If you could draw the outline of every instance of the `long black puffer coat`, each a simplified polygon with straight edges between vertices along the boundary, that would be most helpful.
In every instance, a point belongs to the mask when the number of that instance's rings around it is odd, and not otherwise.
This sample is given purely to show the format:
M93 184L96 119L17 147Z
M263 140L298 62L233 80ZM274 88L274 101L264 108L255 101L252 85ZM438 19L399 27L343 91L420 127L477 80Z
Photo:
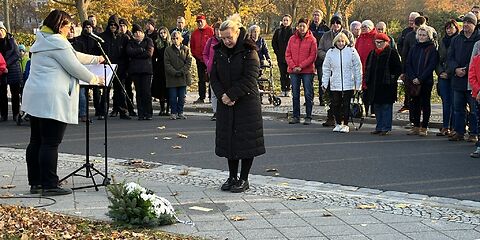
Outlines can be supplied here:
M217 117L216 124L216 144L215 151L216 155L230 159L235 160L255 157L265 153L263 130L263 124L260 99L257 82L259 75L259 60L255 43L246 36L246 30L241 27L239 36L237 43L233 49L228 49L222 42L215 46L214 60L211 75L211 84L214 92L218 99ZM234 106L228 106L222 103L221 99L224 92L233 101L235 102Z

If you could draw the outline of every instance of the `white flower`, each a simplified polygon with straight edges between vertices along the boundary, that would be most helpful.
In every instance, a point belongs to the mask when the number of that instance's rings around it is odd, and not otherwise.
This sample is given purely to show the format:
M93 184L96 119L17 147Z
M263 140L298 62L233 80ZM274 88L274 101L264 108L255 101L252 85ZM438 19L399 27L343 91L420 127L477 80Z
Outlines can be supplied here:
M150 205L149 211L156 215L154 216L160 217L165 214L172 215L172 217L175 213L175 211L171 203L166 199L158 196L154 194L147 194L147 190L139 185L139 184L132 182L130 182L125 184L125 188L127 192L127 194L135 193L140 194L136 196L147 202L150 202L151 207Z
M131 194L133 192L146 193L147 191L146 189L142 187L138 184L134 182L130 182L125 184L125 188L128 194Z

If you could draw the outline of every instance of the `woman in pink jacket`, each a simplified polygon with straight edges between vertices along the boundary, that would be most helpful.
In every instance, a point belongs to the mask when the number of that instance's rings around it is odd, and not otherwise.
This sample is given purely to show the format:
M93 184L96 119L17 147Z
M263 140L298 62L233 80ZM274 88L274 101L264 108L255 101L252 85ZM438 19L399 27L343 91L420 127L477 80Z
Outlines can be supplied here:
M471 61L469 65L468 76L469 84L471 88L472 96L477 102L475 111L477 115L477 119L479 119L480 111L480 41L475 43L472 53ZM473 153L469 155L473 158L480 158L480 139L475 143L476 149Z
M285 58L288 66L287 70L290 75L292 87L293 113L293 116L289 122L291 124L300 123L300 85L302 81L303 83L305 100L306 104L306 114L304 122L305 126L311 124L311 118L313 102L313 79L315 71L314 65L317 55L317 44L315 38L309 29L309 20L306 18L300 18L297 24L296 31L290 38L287 46Z
M221 24L220 20L219 22L217 22L213 25L214 31L214 36L207 40L205 47L202 54L204 63L207 67L207 73L210 78L210 73L212 69L213 63L214 53L214 49L213 47L217 45L219 43L220 39L220 33L219 28ZM211 117L211 121L216 121L217 99L215 95L216 94L211 94L211 101L213 113L213 116Z

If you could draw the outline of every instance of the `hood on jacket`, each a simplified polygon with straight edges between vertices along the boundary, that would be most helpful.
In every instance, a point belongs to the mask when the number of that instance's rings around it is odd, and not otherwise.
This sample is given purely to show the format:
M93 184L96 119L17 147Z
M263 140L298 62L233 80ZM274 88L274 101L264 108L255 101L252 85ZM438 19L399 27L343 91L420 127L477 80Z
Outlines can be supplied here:
M304 37L305 38L309 37L313 37L313 34L312 33L308 28L307 31ZM295 35L300 38L301 38L300 34L298 30L296 30L294 34Z
M111 15L108 20L107 25L105 29L109 31L108 26L113 23L114 24L116 25L117 29L116 33L117 31L118 33L119 27L119 19L117 15L116 14L112 15Z
M62 36L63 35L57 34L49 33L41 31L37 31L36 35L36 39L34 43L30 49L30 52L35 53L46 51L55 50L61 50L65 49L72 48L72 46L68 41L67 39Z

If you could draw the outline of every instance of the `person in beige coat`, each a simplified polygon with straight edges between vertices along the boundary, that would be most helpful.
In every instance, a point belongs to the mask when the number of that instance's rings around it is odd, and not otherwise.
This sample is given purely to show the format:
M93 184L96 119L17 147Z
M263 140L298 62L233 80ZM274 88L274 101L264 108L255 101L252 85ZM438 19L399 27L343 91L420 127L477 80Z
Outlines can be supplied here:
M166 85L169 95L169 101L171 108L171 113L170 117L172 120L179 119L186 119L183 113L184 103L185 103L186 89L191 83L191 75L190 70L192 62L192 57L189 48L182 44L183 38L181 33L175 30L172 34L171 38L173 45L166 48L164 57L166 80Z

